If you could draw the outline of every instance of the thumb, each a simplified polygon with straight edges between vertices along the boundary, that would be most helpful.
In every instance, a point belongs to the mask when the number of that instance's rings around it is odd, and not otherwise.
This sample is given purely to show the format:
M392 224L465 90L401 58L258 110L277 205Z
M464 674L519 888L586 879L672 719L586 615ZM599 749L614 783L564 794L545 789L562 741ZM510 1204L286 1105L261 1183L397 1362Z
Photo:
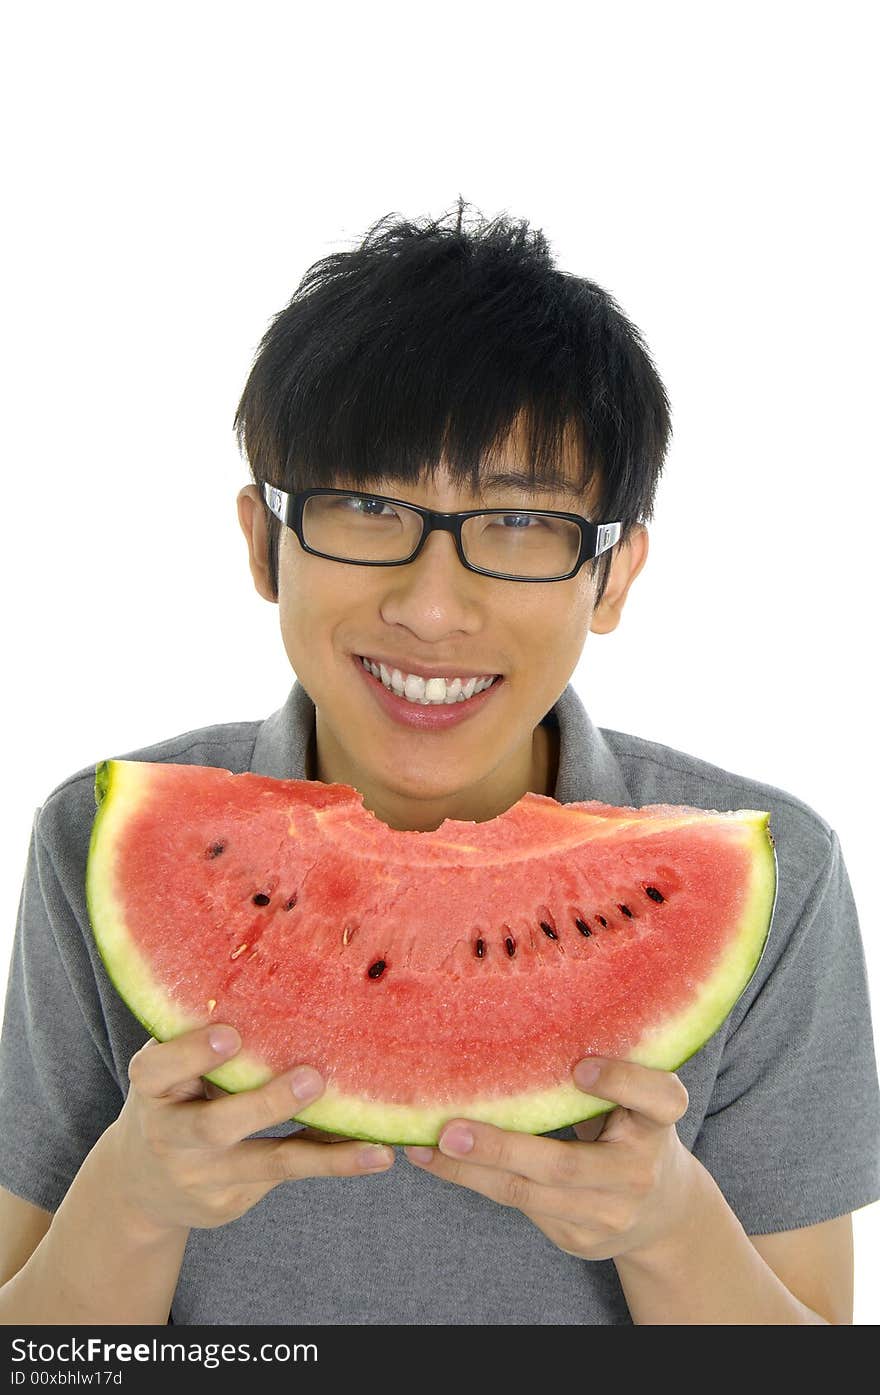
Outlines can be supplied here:
M610 1111L587 1120L574 1124L574 1132L579 1140L588 1142L595 1141L602 1133L610 1117Z

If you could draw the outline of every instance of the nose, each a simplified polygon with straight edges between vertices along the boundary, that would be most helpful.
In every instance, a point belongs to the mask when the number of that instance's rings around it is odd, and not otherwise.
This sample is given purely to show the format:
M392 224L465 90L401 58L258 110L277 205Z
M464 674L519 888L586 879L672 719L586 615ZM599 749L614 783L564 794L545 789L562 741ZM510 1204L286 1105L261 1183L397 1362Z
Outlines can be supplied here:
M461 564L458 555L455 538L452 531L436 528L424 537L419 554L415 560L419 562L428 556L432 558L447 556L448 561L454 561L461 569Z
M404 566L385 569L383 580L386 588L381 610L386 623L404 626L426 643L441 640L443 636L454 631L475 632L479 627L480 621L475 605L479 583L485 580L462 565L457 552L455 538L451 533L435 530L425 538L420 552L412 562Z
M441 585L446 582L456 586L467 576L473 581L477 575L466 567L460 558L454 534L448 530L434 529L423 538L421 548L412 563L399 570L414 578L427 576L433 586Z

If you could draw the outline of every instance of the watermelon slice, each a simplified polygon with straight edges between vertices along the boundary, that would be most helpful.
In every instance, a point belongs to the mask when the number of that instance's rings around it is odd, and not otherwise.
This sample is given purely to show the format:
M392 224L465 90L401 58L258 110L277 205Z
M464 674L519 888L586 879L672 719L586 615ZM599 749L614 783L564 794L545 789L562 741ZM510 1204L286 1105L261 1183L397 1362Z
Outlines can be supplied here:
M674 1071L718 1029L749 981L763 953L776 896L776 860L767 812L745 810L724 813L677 806L617 808L592 801L565 804L530 792L496 818L480 823L447 819L434 832L393 831L364 807L362 796L349 785L278 779L202 766L108 760L96 766L96 812L87 865L87 903L97 946L119 994L152 1035L162 1041L213 1020L237 1027L243 1049L206 1078L230 1092L255 1087L296 1064L312 1064L328 1082L323 1096L294 1117L323 1130L390 1143L435 1143L445 1120L459 1115L530 1133L548 1132L614 1107L574 1086L571 1069L586 1054L608 1055Z

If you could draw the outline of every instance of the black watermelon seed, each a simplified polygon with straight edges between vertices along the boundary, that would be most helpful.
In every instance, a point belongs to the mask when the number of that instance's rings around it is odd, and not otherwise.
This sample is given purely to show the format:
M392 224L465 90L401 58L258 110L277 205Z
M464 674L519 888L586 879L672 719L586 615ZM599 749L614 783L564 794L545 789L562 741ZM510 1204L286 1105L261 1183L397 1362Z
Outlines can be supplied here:
M368 970L368 976L372 979L378 979L386 968L386 961L380 959L370 966Z
M608 923L606 919L600 915L598 915L597 918L599 922L603 927L607 927L607 923Z
M545 922L541 922L540 925L545 934L550 938L554 940L558 939L557 933Z
M263 893L258 893L253 898L253 903L262 906L269 904L270 900L270 896Z
M586 922L579 918L575 918L575 922L576 926L582 935L587 936L591 936L592 932Z
M660 903L664 901L665 899L661 893L655 888L652 886L646 888L646 893L653 901Z
M633 918L633 914L627 906L622 904L618 904L618 908L625 916L629 918Z
M508 954L511 958L515 953L516 946L513 938L509 936L505 938L505 946Z
M205 855L208 860L212 859L220 855L225 849L225 843L221 841L216 843L209 848Z
M485 956L485 943L482 938L477 938L475 945L475 951L476 957L481 958Z
M285 905L285 910L290 910L296 905L297 901L297 895L295 892L288 900Z

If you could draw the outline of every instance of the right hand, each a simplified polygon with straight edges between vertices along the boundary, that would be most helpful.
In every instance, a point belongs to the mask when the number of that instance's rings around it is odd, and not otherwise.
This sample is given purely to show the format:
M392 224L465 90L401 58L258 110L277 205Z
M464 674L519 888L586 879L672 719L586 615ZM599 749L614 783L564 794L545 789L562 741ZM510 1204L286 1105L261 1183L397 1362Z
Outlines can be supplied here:
M288 1120L320 1096L325 1084L312 1067L296 1066L258 1088L233 1094L221 1093L202 1077L236 1054L242 1042L230 1026L221 1029L231 1037L228 1049L217 1050L210 1042L215 1026L201 1027L166 1042L149 1041L132 1056L129 1067L130 1088L124 1106L110 1130L117 1181L134 1213L161 1231L217 1227L240 1217L282 1181L318 1176L361 1176L388 1169L394 1162L394 1150L357 1141L316 1141L316 1135L253 1139L249 1135ZM292 1084L305 1080L310 1088L304 1096L292 1093Z

